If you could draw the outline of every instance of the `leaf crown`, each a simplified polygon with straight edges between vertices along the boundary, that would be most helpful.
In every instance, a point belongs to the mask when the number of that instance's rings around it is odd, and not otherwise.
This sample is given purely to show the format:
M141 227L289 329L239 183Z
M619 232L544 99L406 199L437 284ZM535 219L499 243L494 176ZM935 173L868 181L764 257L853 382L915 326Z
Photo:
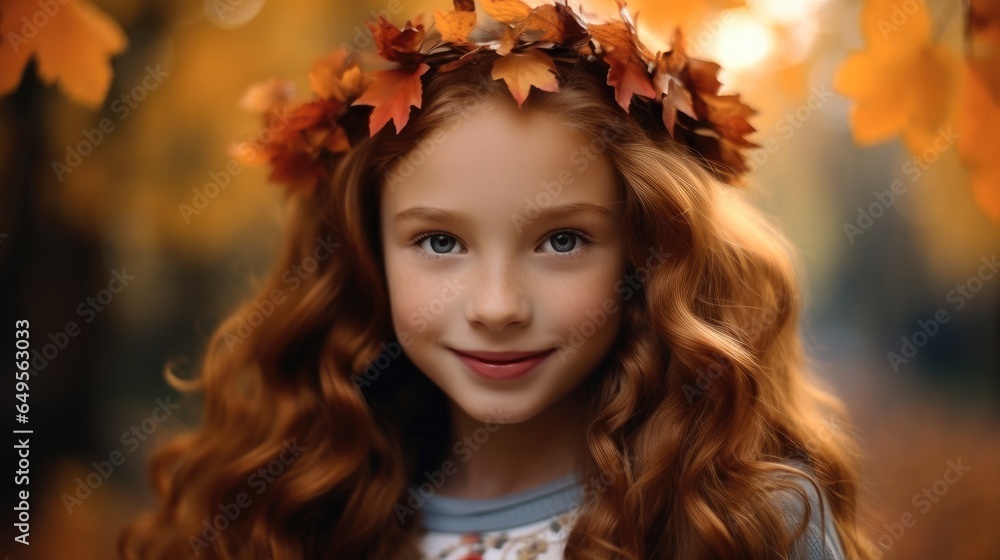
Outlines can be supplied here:
M233 146L232 153L241 163L271 165L270 180L286 185L290 191L311 191L321 179L328 178L337 157L351 150L351 140L365 133L371 138L392 120L397 135L406 126L412 107L421 108L423 78L429 71L448 72L468 63L479 51L496 51L491 77L505 82L520 108L533 88L553 93L560 89L554 61L581 58L607 67L607 85L613 87L615 100L627 114L632 103L647 103L662 116L662 125L672 139L692 149L702 164L720 180L742 186L741 176L749 170L743 150L759 146L744 138L755 130L746 119L757 112L740 101L738 94L720 95L719 64L687 56L680 28L675 29L670 51L654 53L639 40L635 23L623 0L617 0L621 20L597 22L582 9L575 11L565 2L530 7L521 0L480 0L480 6L494 21L478 28L474 0L454 0L451 11L435 10L431 27L425 30L422 13L399 29L380 14L376 21L365 21L381 57L395 66L369 72L363 71L355 53L342 47L314 63L308 77L315 99L294 102L294 83L274 79L251 87L240 102L245 108L263 114L270 125L257 136ZM359 111L369 111L367 126Z

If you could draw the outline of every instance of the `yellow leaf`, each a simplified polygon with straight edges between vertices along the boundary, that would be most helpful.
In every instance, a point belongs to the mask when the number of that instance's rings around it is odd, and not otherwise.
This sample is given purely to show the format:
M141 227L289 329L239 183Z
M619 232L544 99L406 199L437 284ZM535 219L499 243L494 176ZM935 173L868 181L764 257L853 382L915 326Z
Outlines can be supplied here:
M434 10L434 16L435 22L438 29L444 42L459 43L463 43L467 41L469 35L475 26L477 20L475 11L457 11L453 10L446 13L439 10Z
M530 6L520 0L481 0L480 5L486 13L499 22L507 24L517 24L525 20L531 12Z
M946 122L954 97L959 59L948 48L932 41L930 20L925 4L918 2L897 4L891 0L867 0L862 11L862 27L867 45L866 50L852 53L837 70L834 86L838 92L854 100L850 118L852 132L856 142L863 145L881 142L900 135L911 153L920 155L939 134L939 130Z

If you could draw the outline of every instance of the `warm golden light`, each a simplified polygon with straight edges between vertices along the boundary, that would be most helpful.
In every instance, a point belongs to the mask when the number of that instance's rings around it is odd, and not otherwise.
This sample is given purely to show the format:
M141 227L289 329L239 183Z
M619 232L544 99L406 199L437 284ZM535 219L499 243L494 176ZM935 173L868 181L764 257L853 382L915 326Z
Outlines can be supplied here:
M770 27L762 23L745 10L731 10L724 19L726 23L724 32L715 34L705 46L705 53L724 68L734 70L745 69L761 63L771 54L774 46L774 36Z
M824 0L748 0L747 3L752 11L760 17L779 24L788 24L797 22L807 18L826 1Z

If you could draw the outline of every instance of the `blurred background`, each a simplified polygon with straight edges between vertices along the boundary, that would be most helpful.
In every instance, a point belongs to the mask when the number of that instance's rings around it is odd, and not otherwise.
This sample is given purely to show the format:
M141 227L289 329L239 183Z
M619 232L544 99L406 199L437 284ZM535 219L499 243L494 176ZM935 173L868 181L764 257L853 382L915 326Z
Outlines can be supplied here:
M277 248L283 220L281 189L267 182L267 168L240 167L227 150L259 129L259 119L237 103L250 84L274 77L294 80L302 97L310 91L306 76L313 62L341 43L372 50L364 21L381 13L400 26L417 11L450 10L447 1L187 0L0 0L0 259L4 340L12 341L15 319L29 319L33 347L29 424L10 421L11 430L30 428L30 547L14 543L16 455L8 463L1 555L11 558L109 559L121 526L153 502L144 461L159 440L197 422L199 402L185 401L163 379L168 362L189 377L214 326L251 292ZM723 91L736 91L757 111L753 173L746 192L799 247L806 301L802 329L819 376L832 385L850 409L867 454L866 491L882 517L860 519L878 537L888 559L1000 559L1000 324L1000 3L945 0L634 0L628 3L646 45L667 51L674 26L684 28L690 54L721 63ZM610 16L617 10L613 0L588 0L586 10ZM18 405L14 381L9 377L6 402Z

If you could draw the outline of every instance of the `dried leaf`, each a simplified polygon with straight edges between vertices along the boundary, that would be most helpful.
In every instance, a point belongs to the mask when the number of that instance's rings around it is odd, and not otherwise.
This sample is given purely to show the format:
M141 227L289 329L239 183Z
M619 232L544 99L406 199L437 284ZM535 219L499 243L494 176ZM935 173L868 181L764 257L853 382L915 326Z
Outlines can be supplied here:
M638 38L635 22L628 11L625 0L616 0L619 7L619 12L625 24L629 34L632 40L634 52L638 54L644 63L648 62L654 58L653 54Z
M714 62L693 59L689 59L687 67L687 71L693 91L699 94L707 94L716 95L721 88L721 83L717 77L718 73L721 69L720 65Z
M608 61L610 65L607 82L614 87L616 99L620 106L628 112L633 94L637 94L651 99L657 96L649 76L645 70L645 66L634 60L623 61L616 57L611 57Z
M564 41L563 19L557 11L557 5L549 4L543 4L533 9L525 19L518 27L519 34L529 35L533 41L550 41L560 43Z
M486 13L499 22L507 24L518 24L525 20L531 12L531 8L527 4L520 0L480 0L480 5Z
M455 9L448 12L434 11L434 17L437 28L441 35L442 41L447 42L461 44L468 42L468 36L474 28L477 20L474 2L467 0L454 0Z
M268 179L287 185L290 190L311 190L318 180L328 177L332 156L351 149L346 131L335 120L343 112L344 104L334 99L318 99L291 107L279 103L266 112L265 119L271 132L268 142L262 143L258 140L249 140L230 147L230 154L243 165L272 165L272 171ZM267 91L263 88L275 82L252 88L244 99L255 100L251 105L258 109L263 106Z
M667 92L661 100L662 110L662 118L665 125L672 138L675 134L674 130L676 123L678 109L694 118L693 108L691 106L691 97L689 92L676 80L671 80L667 87Z
M431 68L427 63L421 63L416 70L397 69L373 71L374 80L361 97L354 101L351 105L369 105L374 107L369 123L370 136L374 136L391 118L398 134L408 121L411 106L421 108L422 98L422 86L420 77Z
M628 12L624 0L617 0L622 21L613 21L605 23L588 25L587 27L592 37L598 42L600 46L607 54L623 61L629 58L637 58L643 65L655 59L655 55L644 46L638 38L634 22Z
M514 28L508 27L504 31L500 39L498 47L496 51L498 55L504 56L510 53L516 45L519 36L517 31Z
M659 80L659 76L668 75L679 76L690 60L687 55L683 36L680 28L675 28L672 40L671 50L665 53L657 53L654 59L655 65L654 82ZM663 87L660 91L667 91Z
M503 79L520 107L526 99L532 86L544 91L558 92L559 88L555 65L550 56L538 49L529 49L522 53L513 53L497 58L493 64L491 76L495 79Z
M662 116L664 124L670 134L674 137L674 127L676 123L676 114L678 110L686 114L693 119L698 119L693 107L692 93L685 86L685 73L691 61L686 54L680 29L676 27L671 51L664 53L657 53L654 60L653 84L656 92L661 96L659 100L662 105Z
M682 74L691 96L691 107L700 120L709 124L712 130L728 144L735 148L756 147L758 146L743 137L755 131L747 119L755 113L753 109L740 101L739 95L718 95L721 84L716 76L720 66L715 63L689 58L687 67ZM724 149L721 153L725 158L730 156Z
M632 39L624 22L618 21L606 22L608 23L592 24L588 24L588 30L592 38L597 41L602 51L608 55L614 55L620 58L626 58L630 56L632 51Z
M365 22L373 34L373 37L378 48L378 54L387 60L398 63L407 68L414 68L423 61L424 55L419 52L420 46L426 34L423 24L419 23L415 25L408 20L403 29L399 29L380 14L376 22Z
M732 95L695 96L695 112L705 113L705 119L714 125L714 129L723 138L735 145L741 147L752 147L757 146L743 137L756 131L746 120L755 113L750 107L742 103L738 94Z
M571 9L563 5L542 4L525 13L522 7L527 7L522 3L505 6L497 15L503 19L504 26L497 39L498 45L496 49L501 56L506 55L519 46L519 42L528 44L537 42L548 43L563 43L568 38L575 43L581 42L586 39L586 30L574 17Z
M318 97L335 99L341 102L346 102L350 99L356 97L368 84L365 75L361 69L359 64L346 49L336 49L329 56L314 63L308 77L312 90Z
M87 0L62 0L51 4L57 12L51 14L41 9L37 0L7 0L2 3L2 19L0 23L0 35L3 39L0 49L0 95L16 89L29 59L35 55L38 75L46 85L54 83L71 99L80 104L94 108L100 105L106 96L113 73L108 58L125 50L128 40L119 25Z

